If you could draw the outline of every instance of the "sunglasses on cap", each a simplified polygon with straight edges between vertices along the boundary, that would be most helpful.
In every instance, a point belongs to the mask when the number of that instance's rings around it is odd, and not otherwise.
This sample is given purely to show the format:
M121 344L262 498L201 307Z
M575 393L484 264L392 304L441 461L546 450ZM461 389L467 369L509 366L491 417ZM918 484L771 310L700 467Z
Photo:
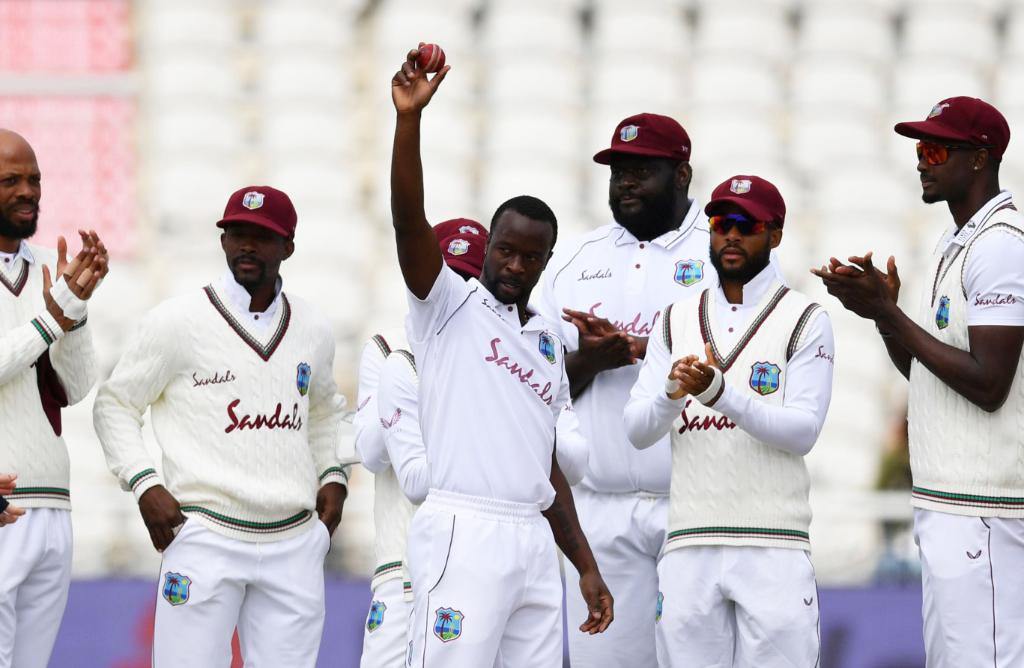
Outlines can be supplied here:
M935 166L945 164L949 157L949 151L958 150L976 150L982 148L991 148L990 146L976 145L949 145L926 141L918 141L916 145L916 151L919 162L923 157L928 165Z
M720 234L727 234L735 227L741 235L746 236L763 233L768 227L768 222L754 220L745 215L736 213L711 216L709 219L710 228L712 232Z

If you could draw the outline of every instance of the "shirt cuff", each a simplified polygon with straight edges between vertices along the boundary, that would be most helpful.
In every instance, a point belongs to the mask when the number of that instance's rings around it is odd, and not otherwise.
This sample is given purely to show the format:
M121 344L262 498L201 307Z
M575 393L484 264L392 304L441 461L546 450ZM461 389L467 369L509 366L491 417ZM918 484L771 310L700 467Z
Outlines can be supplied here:
M56 320L46 309L31 322L36 330L48 346L52 344L64 336L65 333Z
M141 499L142 495L151 488L160 485L165 485L162 479L153 468L147 468L135 474L129 481L128 485L134 496L137 502Z
M319 481L321 487L330 483L338 483L347 488L348 478L348 471L344 468L340 466L332 466L319 475Z
M722 394L724 387L724 377L720 369L712 367L714 377L709 386L704 392L694 396L694 399L706 406L712 407Z

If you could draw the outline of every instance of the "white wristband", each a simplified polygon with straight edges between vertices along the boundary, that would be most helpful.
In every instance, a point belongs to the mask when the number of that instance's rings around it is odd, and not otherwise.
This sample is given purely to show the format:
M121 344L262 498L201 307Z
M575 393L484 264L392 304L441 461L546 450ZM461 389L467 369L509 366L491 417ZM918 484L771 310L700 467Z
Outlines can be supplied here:
M670 399L680 389L681 385L679 381L675 379L667 378L665 382L665 393Z
M55 302L61 309L65 317L76 322L81 320L87 313L87 302L75 296L68 286L64 275L61 275L51 288L50 293Z
M711 367L714 373L714 377L708 388L703 392L694 396L694 399L705 405L717 399L723 387L724 377L720 369L716 367Z

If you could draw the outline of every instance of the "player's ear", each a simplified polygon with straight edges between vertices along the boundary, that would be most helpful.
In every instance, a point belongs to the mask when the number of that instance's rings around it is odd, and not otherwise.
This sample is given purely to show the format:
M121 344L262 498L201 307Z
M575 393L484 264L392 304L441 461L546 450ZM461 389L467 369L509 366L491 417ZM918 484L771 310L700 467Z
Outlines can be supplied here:
M781 226L774 224L772 224L770 228L769 239L770 247L774 249L780 246L783 235L783 230Z
M288 238L285 243L284 251L285 251L284 255L284 259L290 258L293 253L295 248L294 241Z
M675 183L677 188L681 190L687 190L691 182L692 176L692 168L688 162L682 161L678 165L675 171Z

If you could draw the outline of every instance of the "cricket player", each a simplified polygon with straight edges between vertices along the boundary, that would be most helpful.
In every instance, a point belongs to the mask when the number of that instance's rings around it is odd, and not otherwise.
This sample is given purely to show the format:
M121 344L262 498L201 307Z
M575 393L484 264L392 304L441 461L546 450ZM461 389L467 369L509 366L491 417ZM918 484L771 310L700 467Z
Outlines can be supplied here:
M759 176L737 175L716 187L705 209L711 230L710 257L719 277L716 285L708 285L697 298L679 301L666 308L659 332L649 339L646 357L624 412L625 431L636 448L647 448L669 434L673 445L668 533L658 569L663 598L656 636L659 667L787 668L819 665L818 606L814 573L809 557L809 479L804 460L820 433L830 402L834 359L833 335L826 312L801 294L782 285L770 264L770 253L782 240L786 206L776 187Z
M334 339L327 320L306 302L284 292L278 268L293 253L296 212L287 194L267 186L250 186L231 194L219 225L228 271L211 284L160 304L147 315L108 380L99 388L93 419L110 467L125 489L133 491L153 543L163 557L157 595L153 657L154 667L228 667L231 662L231 637L236 627L247 664L312 668L316 663L324 617L324 559L341 516L347 477L334 453L344 400L337 392L333 376ZM141 427L146 409L151 409L153 427L162 455L160 470L143 445Z
M72 557L68 453L62 434L61 409L82 400L93 386L97 374L86 304L109 267L106 249L95 232L80 232L83 248L69 263L66 241L59 237L56 252L27 242L37 232L42 175L33 150L26 140L10 130L0 130L0 469L9 475L0 476L0 490L5 508L0 511L0 530L0 668L46 668L67 601Z
M1024 545L1024 446L1020 426L1024 410L1024 365L1020 364L1024 329L1024 220L1008 191L1000 189L999 165L1009 143L1010 129L1001 112L978 98L952 97L935 104L925 120L896 124L895 132L917 140L917 164L924 203L946 202L952 218L931 253L920 302L906 313L897 304L900 286L895 258L889 257L886 273L875 268L870 252L842 264L835 258L815 272L846 309L875 322L893 364L910 383L908 419L910 455L913 483L914 531L922 564L924 634L928 668L983 666L1002 668L1024 665Z
M557 234L556 219L544 202L524 195L501 204L492 220L481 279L466 282L446 267L426 218L419 144L421 114L449 70L448 66L429 79L415 63L420 50L413 49L391 83L397 118L392 164L392 214L400 264L409 293L410 310L407 325L419 376L419 417L429 463L431 491L412 521L409 536L409 562L415 599L412 626L411 666L479 667L493 665L499 654L508 666L562 666L561 588L555 542L576 567L589 612L581 628L600 633L612 622L612 599L577 520L569 486L555 458L556 418L570 399L561 342L544 320L527 308L530 293L549 259Z
M385 428L397 423L397 419L386 422L378 417L378 398L381 390L383 369L390 356L403 361L411 376L415 377L415 365L409 352L403 349L404 344L393 334L384 335L377 333L365 344L360 361L357 403L358 409L354 418L356 451L362 464L374 474L374 518L376 567L371 581L372 599L365 624L361 668L403 667L407 653L407 635L412 596L411 584L405 563L407 529L415 508L426 497L427 477L422 442L416 442L416 459L408 465L393 467L384 440ZM487 231L478 222L467 219L454 219L435 226L434 233L446 264L466 279L478 277L482 267ZM410 471L419 474L423 492L410 500L399 483L399 472L408 478ZM403 428L418 421L407 406Z

